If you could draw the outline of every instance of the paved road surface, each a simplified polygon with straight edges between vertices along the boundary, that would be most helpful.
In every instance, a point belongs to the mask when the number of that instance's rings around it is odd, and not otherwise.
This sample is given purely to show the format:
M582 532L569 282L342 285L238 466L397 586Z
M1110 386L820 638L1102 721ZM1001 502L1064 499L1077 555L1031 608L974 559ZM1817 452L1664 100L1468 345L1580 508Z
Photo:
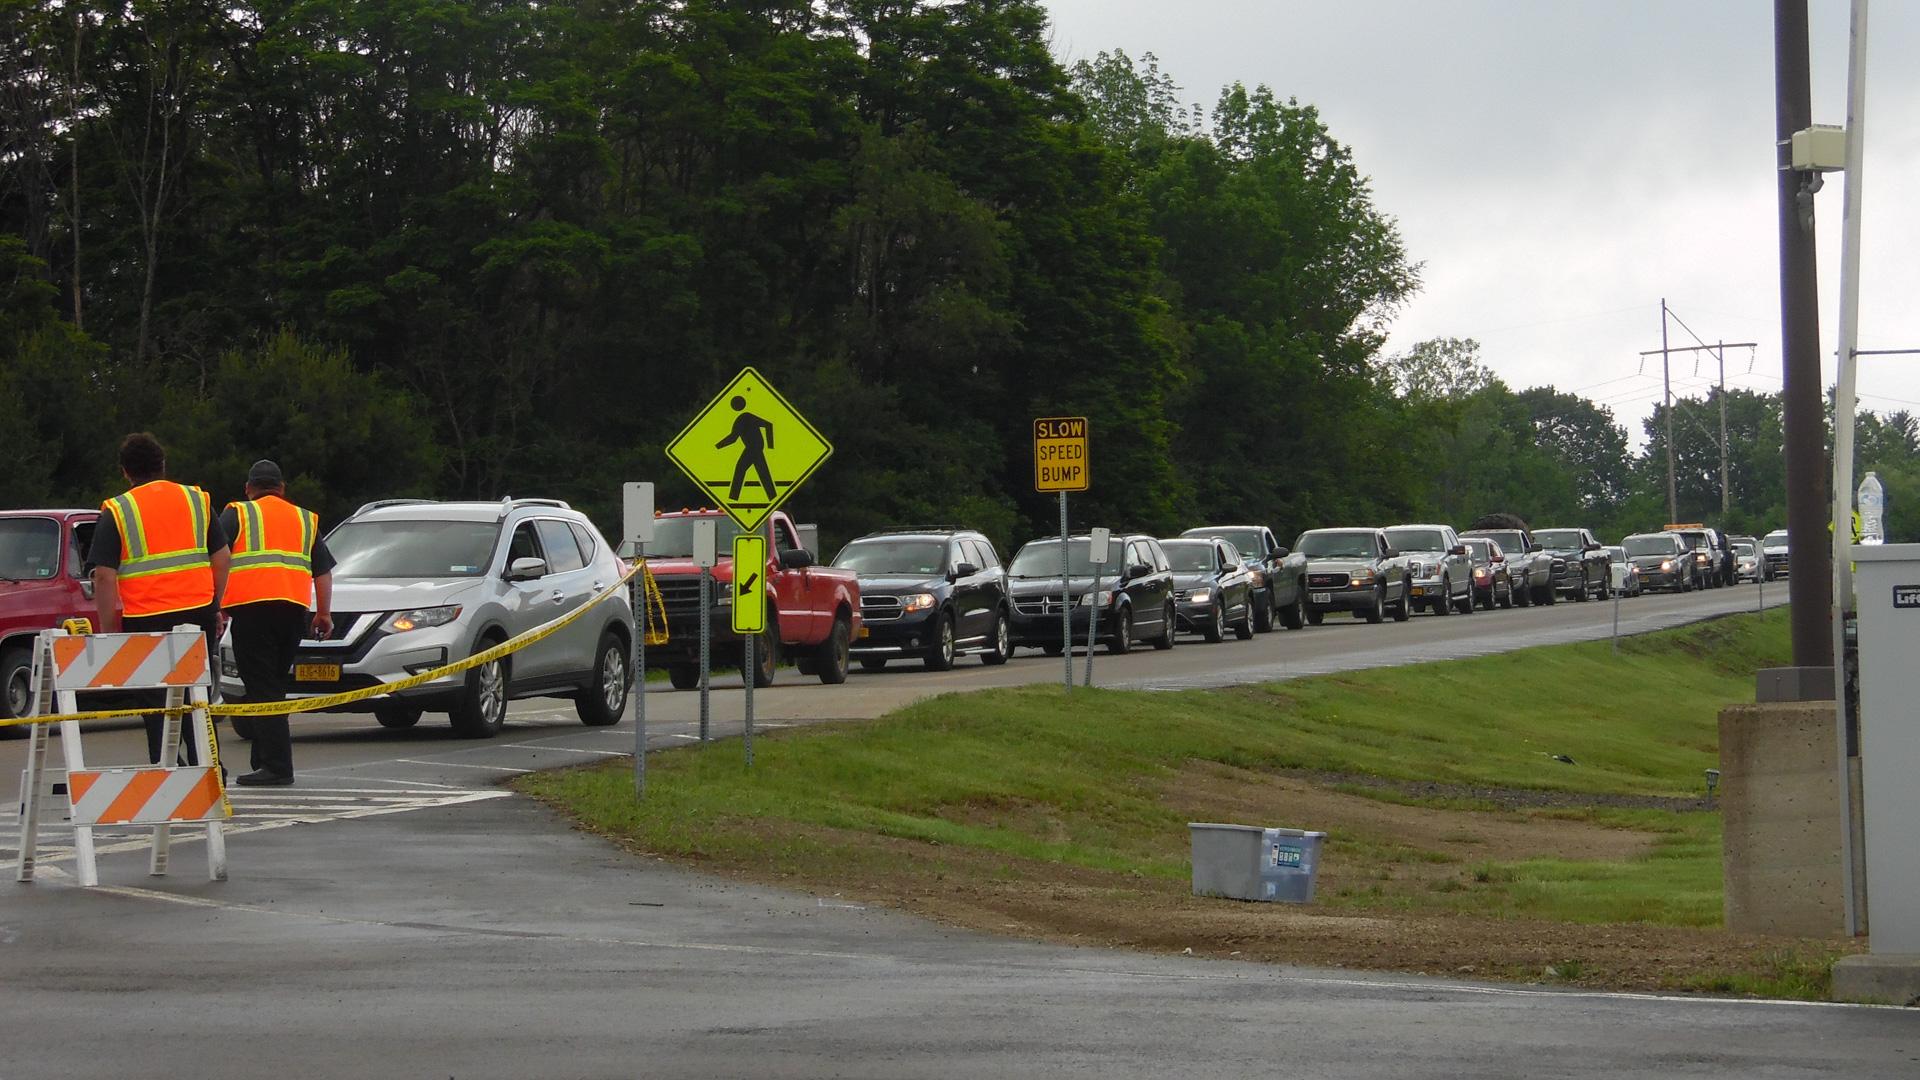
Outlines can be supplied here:
M618 755L631 746L631 728L586 730L551 702L524 702L498 740L456 741L437 725L390 733L349 717L300 720L298 788L239 792L229 883L204 882L197 843L177 843L173 876L148 879L134 835L103 838L103 889L77 890L56 857L34 886L0 885L0 1077L170 1076L955 1076L1061 1075L1890 1076L1920 1076L1920 1017L1898 1011L1565 993L1042 946L986 938L835 900L732 885L618 852L493 785L521 771ZM1217 684L1473 653L1606 634L1611 607L1588 604L1365 627L1338 621L1307 631L1095 661L1100 683L1152 687ZM930 692L1058 678L1058 662L1035 658L996 669L857 675L845 688L795 685L756 695L762 717L776 724L875 714ZM1752 603L1748 591L1627 601L1622 626L1643 629ZM651 693L655 747L692 734L692 695ZM110 763L138 752L139 733L122 729L90 741L94 761ZM738 728L738 691L715 695L720 731ZM17 775L20 742L0 743L0 775Z

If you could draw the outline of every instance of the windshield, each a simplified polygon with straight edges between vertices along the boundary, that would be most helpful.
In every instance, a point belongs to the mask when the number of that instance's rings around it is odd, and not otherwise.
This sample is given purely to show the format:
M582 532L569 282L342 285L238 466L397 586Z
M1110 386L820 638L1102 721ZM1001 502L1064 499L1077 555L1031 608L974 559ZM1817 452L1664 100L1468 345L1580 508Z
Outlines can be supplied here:
M1444 534L1438 530L1407 528L1390 528L1385 531L1389 542L1397 552L1437 552L1447 550Z
M1763 540L1763 546L1771 548L1788 546L1788 534L1784 531L1776 531L1768 534Z
M1297 552L1310 558L1349 558L1370 559L1375 555L1374 534L1368 531L1349 530L1310 532L1301 535L1296 548Z
M1732 546L1734 553L1739 556L1745 556L1752 557L1755 553L1755 547L1753 543L1746 541L1734 542Z
M742 531L731 519L723 516L709 517L675 517L657 518L654 523L654 539L647 544L646 555L650 558L691 558L693 554L693 529L695 521L713 521L715 525L716 553L722 557L730 557L733 539Z
M1060 576L1060 540L1033 541L1022 547L1009 566L1009 575L1016 578L1056 578ZM1083 538L1068 541L1068 575L1074 577L1092 576L1096 569L1089 559L1090 540ZM1119 559L1124 547L1117 539L1109 543L1109 561L1098 569L1104 574L1117 573Z
M1670 537L1655 535L1631 536L1625 539L1624 546L1629 556L1661 556L1674 554L1676 549L1675 540Z
M1626 560L1626 554L1624 546L1616 545L1604 547L1610 562L1620 562Z
M1162 545L1174 573L1212 572L1213 567L1212 544L1205 542L1191 542L1169 541Z
M1190 531L1188 535L1222 539L1231 543L1249 558L1260 558L1263 553L1263 546L1260 530L1249 529L1211 529Z
M1689 531L1678 533L1689 548L1701 549L1709 547L1708 535L1704 532Z
M1512 553L1525 552L1526 546L1519 531L1508 531L1506 532L1486 532L1482 534L1500 545L1505 552Z
M1534 532L1535 539L1547 549L1578 549L1583 546L1581 534L1577 529L1548 529Z
M345 522L327 536L327 546L336 559L335 578L421 578L474 577L485 573L491 562L499 534L499 522L471 521L390 520Z
M857 541L842 549L833 562L834 566L867 575L892 575L935 576L945 573L946 545L945 541Z
M58 522L44 518L17 518L0 520L0 579L19 581L53 578L58 573L60 553L60 528Z
M1491 552L1490 541L1485 539L1463 538L1462 542L1467 548L1472 561L1476 563L1485 563L1491 561Z

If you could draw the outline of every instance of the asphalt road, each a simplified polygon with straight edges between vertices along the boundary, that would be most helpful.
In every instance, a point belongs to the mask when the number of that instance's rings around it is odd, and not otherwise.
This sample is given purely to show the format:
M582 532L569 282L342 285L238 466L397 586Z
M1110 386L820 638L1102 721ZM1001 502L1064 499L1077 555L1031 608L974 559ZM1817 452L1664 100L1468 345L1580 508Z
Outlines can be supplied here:
M198 842L176 842L173 875L150 879L137 835L103 836L102 888L78 890L57 851L34 885L0 884L0 1078L166 1076L703 1076L1312 1075L1886 1077L1920 1075L1920 1016L1892 1010L1577 993L1043 946L983 937L840 901L735 885L620 852L494 785L522 771L619 755L632 747L631 728L585 730L554 702L523 702L500 739L460 742L431 720L411 732L388 732L351 717L300 719L297 788L240 792L229 842L231 881L208 883ZM1607 634L1610 605L1568 605L1368 627L1344 622L1224 644L1095 659L1102 685L1165 687L1216 684L1462 655ZM763 721L786 724L875 714L928 693L1059 678L1060 661L1034 657L992 670L971 661L951 673L859 673L843 688L797 683L755 695ZM1753 604L1752 589L1625 602L1621 627L1638 631ZM651 746L684 742L695 733L695 695L651 692ZM129 762L140 750L137 730L91 737L92 763ZM740 692L715 694L716 732L738 729ZM0 775L18 775L21 742L0 743Z

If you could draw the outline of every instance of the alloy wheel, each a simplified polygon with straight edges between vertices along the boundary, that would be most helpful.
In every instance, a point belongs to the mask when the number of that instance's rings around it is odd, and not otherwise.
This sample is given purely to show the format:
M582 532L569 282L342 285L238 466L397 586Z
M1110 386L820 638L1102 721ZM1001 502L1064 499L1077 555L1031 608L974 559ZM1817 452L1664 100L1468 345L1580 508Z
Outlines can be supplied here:
M623 710L627 691L627 660L625 650L617 646L609 648L602 658L602 699L609 713L618 714Z

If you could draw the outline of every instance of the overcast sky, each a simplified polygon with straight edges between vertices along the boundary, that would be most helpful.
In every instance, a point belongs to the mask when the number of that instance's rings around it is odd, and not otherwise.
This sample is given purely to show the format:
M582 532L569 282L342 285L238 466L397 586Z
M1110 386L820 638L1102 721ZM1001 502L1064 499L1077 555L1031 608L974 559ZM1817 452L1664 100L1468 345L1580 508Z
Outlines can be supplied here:
M1237 80L1318 106L1335 137L1353 148L1381 209L1397 218L1411 257L1424 263L1424 289L1396 319L1391 351L1437 335L1475 338L1489 367L1516 389L1546 382L1611 406L1639 444L1641 420L1661 394L1657 356L1639 377L1639 351L1660 347L1660 298L1704 340L1758 342L1728 355L1728 384L1777 391L1780 371L1771 9L1766 0L1322 0L1048 0L1057 52L1069 62L1117 47L1136 57L1152 51L1189 98L1211 105L1220 87ZM1920 199L1920 2L1881 0L1873 9L1867 102L1861 348L1920 348ZM1844 123L1849 9L1845 0L1811 0L1813 115L1817 123ZM1819 199L1821 327L1828 382L1833 378L1843 183L1833 173ZM1920 358L1865 358L1859 383L1864 408L1920 410ZM1709 385L1710 366L1675 363L1675 394ZM1671 345L1694 342L1675 324Z

